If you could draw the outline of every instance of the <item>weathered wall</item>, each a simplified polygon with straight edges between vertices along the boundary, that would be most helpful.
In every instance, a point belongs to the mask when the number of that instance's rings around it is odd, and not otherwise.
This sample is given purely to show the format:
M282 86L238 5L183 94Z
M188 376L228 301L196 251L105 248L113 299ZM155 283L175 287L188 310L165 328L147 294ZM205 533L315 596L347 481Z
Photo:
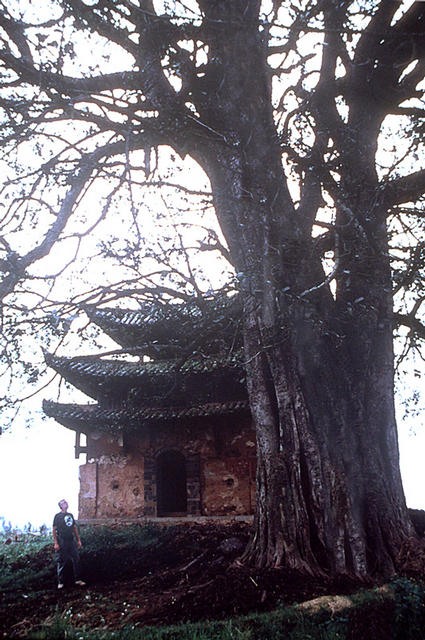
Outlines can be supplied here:
M98 518L133 518L143 516L156 516L156 462L158 455L165 451L174 450L181 452L185 456L187 469L188 513L203 515L241 515L253 513L255 497L255 435L247 418L221 417L204 419L185 423L149 426L135 434L128 435L122 439L97 434L88 438L88 463L80 467L80 486L79 517L83 519Z
M143 514L144 500L144 489L143 485L144 463L143 457L138 456L110 455L101 457L80 467L79 517L84 519L97 518L119 518L123 517L134 518Z
M92 462L80 466L79 471L79 479L80 483L79 494L79 519L91 519L96 518L97 506L97 462Z
M143 457L127 456L104 456L99 460L98 471L98 490L97 517L137 517L142 513L144 500L143 493Z
M255 501L255 483L256 463L255 459L243 458L226 458L222 460L212 459L206 460L202 466L202 493L203 515L241 515L253 513Z

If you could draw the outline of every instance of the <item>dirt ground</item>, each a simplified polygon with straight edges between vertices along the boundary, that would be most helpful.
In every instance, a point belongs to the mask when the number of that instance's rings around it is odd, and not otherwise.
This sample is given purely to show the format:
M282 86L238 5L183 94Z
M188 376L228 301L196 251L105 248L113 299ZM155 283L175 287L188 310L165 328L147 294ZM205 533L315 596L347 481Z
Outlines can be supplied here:
M237 559L249 538L249 525L240 521L226 525L208 524L188 524L173 528L173 534L162 548L148 547L142 552L129 554L118 549L110 549L98 555L82 556L84 576L88 586L82 588L69 585L62 591L58 591L53 576L40 582L37 589L3 594L0 599L0 637L22 637L52 619L56 611L60 612L72 625L115 629L127 624L148 625L166 625L188 620L214 619L272 609L278 605L305 601L324 594L346 594L371 585L348 579L335 581L310 577L286 570L259 570L238 566ZM43 550L37 557L40 569L53 561L49 550Z

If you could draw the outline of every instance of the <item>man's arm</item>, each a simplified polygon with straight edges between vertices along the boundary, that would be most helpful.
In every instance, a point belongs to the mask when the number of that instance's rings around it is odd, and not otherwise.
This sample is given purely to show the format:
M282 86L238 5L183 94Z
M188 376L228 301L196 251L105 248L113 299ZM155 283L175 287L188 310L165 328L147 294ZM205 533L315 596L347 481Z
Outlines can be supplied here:
M52 531L54 542L54 547L55 551L58 551L60 548L57 536L56 526L54 524L52 530Z

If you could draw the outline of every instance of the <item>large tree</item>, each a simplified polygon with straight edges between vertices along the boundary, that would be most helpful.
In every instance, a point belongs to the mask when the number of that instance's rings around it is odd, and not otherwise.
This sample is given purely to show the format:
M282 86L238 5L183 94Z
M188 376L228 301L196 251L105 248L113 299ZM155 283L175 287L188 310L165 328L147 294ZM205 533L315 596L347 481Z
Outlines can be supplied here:
M208 176L214 209L227 246L220 249L230 258L244 305L244 347L249 398L258 441L257 504L254 536L243 558L260 566L284 566L314 573L389 575L395 571L400 545L411 533L400 476L394 404L394 326L406 325L412 345L425 334L419 308L424 296L424 216L425 170L420 160L424 127L425 3L376 0L54 0L37 7L26 0L1 1L2 79L0 98L3 148L15 173L4 189L3 278L0 289L4 301L33 274L33 269L65 235L97 178L108 192L100 218L124 183L133 185L127 203L133 209L138 170L151 175L154 150L170 148L183 158L189 154ZM34 235L29 245L22 240L25 219L31 222ZM218 248L218 236L209 233L209 248ZM90 226L99 213L85 209ZM28 170L20 169L26 154ZM6 201L12 187L16 195Z

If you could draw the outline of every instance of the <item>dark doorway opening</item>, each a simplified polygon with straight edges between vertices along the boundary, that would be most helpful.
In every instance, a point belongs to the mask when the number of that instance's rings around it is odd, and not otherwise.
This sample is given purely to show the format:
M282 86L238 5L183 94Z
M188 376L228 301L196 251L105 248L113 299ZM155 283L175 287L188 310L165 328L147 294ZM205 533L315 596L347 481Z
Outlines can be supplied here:
M158 516L181 516L187 514L187 497L186 464L185 457L179 451L166 451L157 457L156 473L157 483L157 512Z

